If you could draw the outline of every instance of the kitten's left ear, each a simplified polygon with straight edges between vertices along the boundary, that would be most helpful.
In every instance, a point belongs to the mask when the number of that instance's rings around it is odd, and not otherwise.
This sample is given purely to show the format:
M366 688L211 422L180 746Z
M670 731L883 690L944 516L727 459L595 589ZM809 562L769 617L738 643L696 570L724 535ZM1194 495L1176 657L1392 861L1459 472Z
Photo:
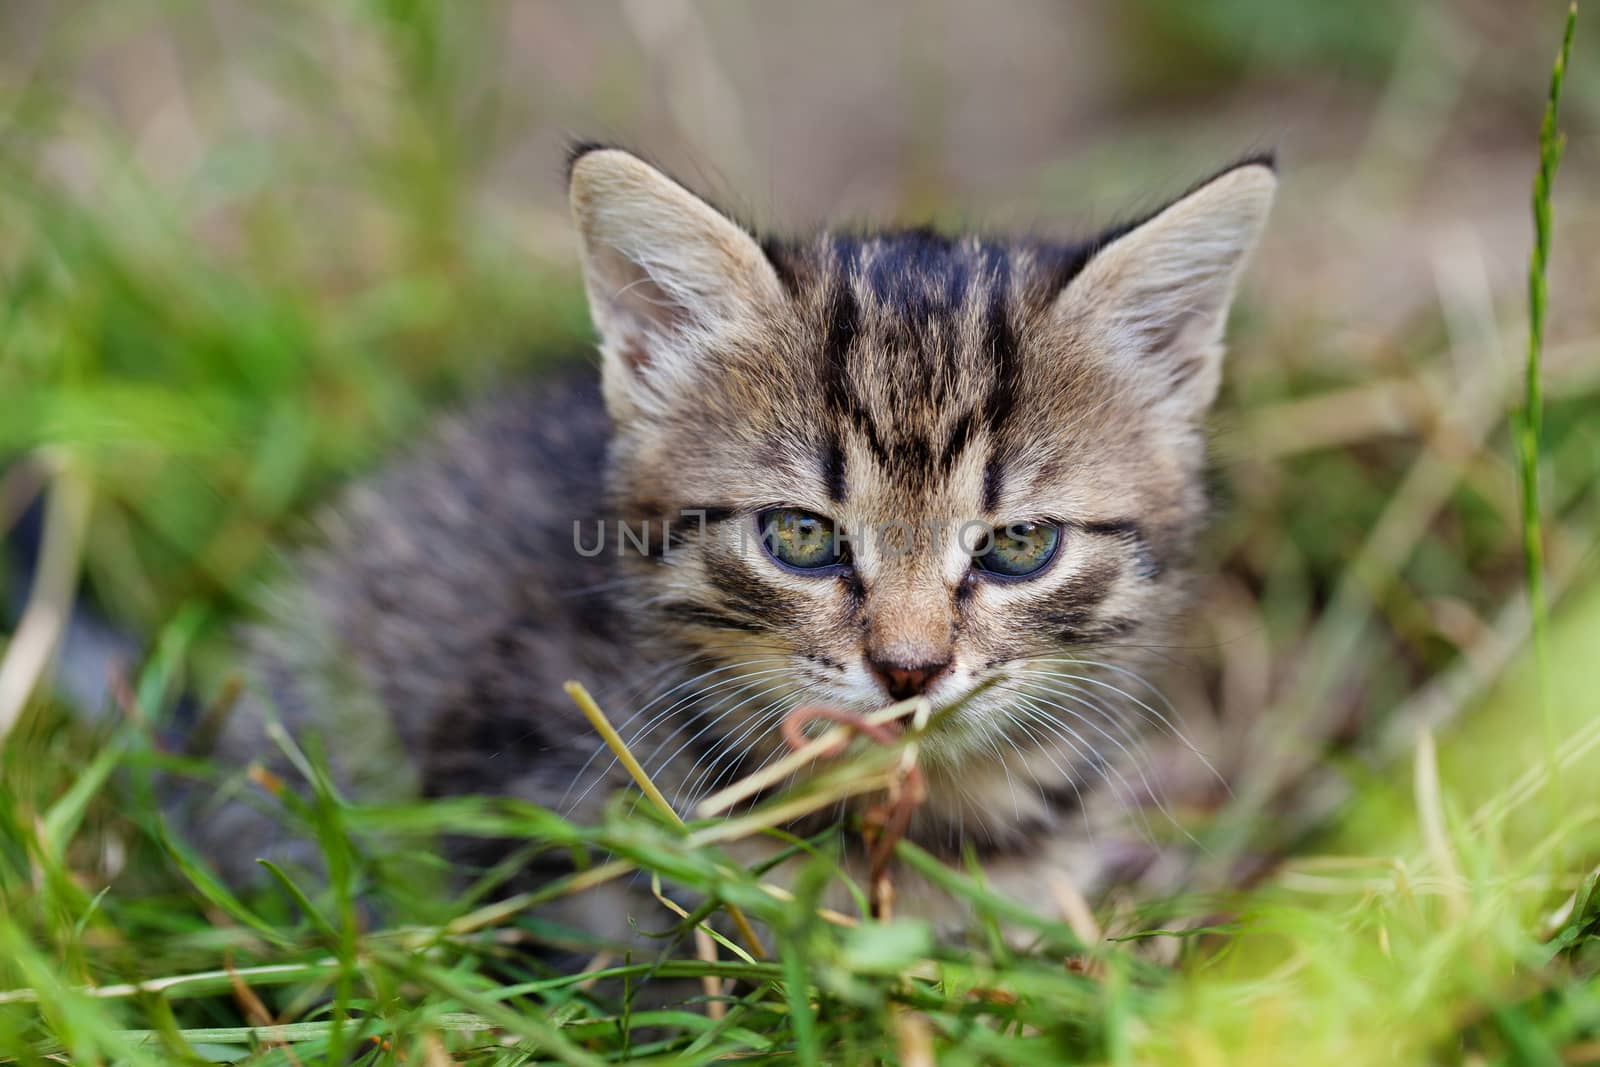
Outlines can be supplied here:
M569 200L582 240L583 267L592 315L602 336L603 384L608 406L619 422L641 413L659 413L696 384L699 359L720 340L754 325L783 298L780 280L757 242L738 225L654 167L627 152L612 147L579 151L569 169Z
M1223 172L1099 250L1056 299L1056 321L1105 350L1109 357L1154 388L1154 401L1184 418L1199 418L1213 401L1220 381L1222 337L1237 281L1266 221L1278 182L1270 162L1250 161Z

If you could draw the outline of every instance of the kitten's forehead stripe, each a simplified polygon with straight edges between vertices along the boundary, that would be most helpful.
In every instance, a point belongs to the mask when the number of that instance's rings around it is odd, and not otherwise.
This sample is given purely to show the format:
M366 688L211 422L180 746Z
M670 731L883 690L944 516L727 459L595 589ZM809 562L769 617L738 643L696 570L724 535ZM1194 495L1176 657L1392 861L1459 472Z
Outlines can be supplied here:
M826 334L822 353L830 375L847 378L849 352L859 330L859 312L854 292L847 279L841 279L832 286L826 325Z
M961 415L950 432L939 459L939 474L947 476L970 442L973 425L973 413L969 411Z
M991 455L985 467L982 490L982 505L985 511L992 514L998 512L1002 487L1003 464L999 453Z
M985 314L983 347L992 364L993 377L985 405L985 414L991 434L999 435L1016 404L1019 372L1017 342L1008 311L1009 275L1001 275L991 292Z
M1012 304L1013 246L967 237L954 239L923 229L864 237L824 235L809 245L766 244L767 255L783 264L781 275L792 280L796 297L804 304L806 291L822 294L819 306L819 380L826 410L835 418L834 434L858 437L887 476L913 489L925 489L949 475L967 449L985 432L992 441L1016 406L1018 347ZM832 468L825 452L823 463L832 499L841 500L831 476Z
M997 512L1003 483L1003 452L998 443L1003 434L1007 420L1016 404L1019 374L1017 344L1007 307L1010 287L1010 265L1007 261L991 293L984 320L984 344L993 365L993 378L984 405L984 414L991 442L995 442L984 472L982 506L990 513Z
M868 247L868 265L862 278L877 306L899 310L901 323L911 332L931 322L958 313L965 301L976 265L957 239L922 228L871 241Z
M829 499L836 503L842 503L846 496L846 476L845 457L840 443L836 436L830 436L822 447L822 466L826 489Z

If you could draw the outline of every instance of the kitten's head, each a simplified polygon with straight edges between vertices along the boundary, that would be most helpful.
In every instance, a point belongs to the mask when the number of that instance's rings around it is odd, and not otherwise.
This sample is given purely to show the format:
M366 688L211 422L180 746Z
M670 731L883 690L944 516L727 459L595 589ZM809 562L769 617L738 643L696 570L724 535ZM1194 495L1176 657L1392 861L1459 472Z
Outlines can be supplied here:
M722 685L720 733L761 748L783 710L802 699L868 710L919 692L944 705L993 682L951 716L942 755L952 760L992 749L991 732L1012 730L1019 702L1039 699L1055 662L1125 664L1130 649L1155 644L1174 615L1203 503L1201 422L1218 388L1223 329L1238 276L1265 220L1277 181L1269 161L1251 160L1224 171L1149 218L1078 245L947 236L916 230L763 242L641 159L603 147L576 154L569 179L593 316L602 337L604 390L615 428L608 489L625 522L673 517L675 546L636 561L633 605L647 628L713 667L704 686Z

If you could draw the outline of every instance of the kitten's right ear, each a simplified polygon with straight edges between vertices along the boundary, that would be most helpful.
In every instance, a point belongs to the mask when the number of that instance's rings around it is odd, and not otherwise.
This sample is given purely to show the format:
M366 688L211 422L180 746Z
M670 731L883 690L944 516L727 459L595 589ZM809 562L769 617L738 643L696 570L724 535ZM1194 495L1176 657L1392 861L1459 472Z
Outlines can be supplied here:
M1153 400L1181 419L1199 419L1212 402L1220 379L1223 331L1238 278L1262 230L1278 183L1270 159L1254 159L1224 171L1101 248L1056 299L1058 320L1092 332L1132 381L1146 382Z
M782 299L782 285L758 243L739 226L655 168L626 152L612 147L578 151L569 170L569 202L581 238L584 273L591 313L602 338L603 380L607 403L616 418L663 411L673 396L693 386L695 361L720 340L749 328Z

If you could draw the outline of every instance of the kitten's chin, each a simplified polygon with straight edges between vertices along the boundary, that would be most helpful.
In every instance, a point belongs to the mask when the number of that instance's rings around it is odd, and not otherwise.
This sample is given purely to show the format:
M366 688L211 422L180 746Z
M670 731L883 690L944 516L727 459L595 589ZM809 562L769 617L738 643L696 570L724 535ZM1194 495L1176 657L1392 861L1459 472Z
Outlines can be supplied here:
M948 771L956 770L965 765L994 762L1000 734L996 726L996 718L1004 719L1005 697L987 684L990 680L980 676L963 674L949 679L932 694L934 711L922 749L925 761L930 767Z

